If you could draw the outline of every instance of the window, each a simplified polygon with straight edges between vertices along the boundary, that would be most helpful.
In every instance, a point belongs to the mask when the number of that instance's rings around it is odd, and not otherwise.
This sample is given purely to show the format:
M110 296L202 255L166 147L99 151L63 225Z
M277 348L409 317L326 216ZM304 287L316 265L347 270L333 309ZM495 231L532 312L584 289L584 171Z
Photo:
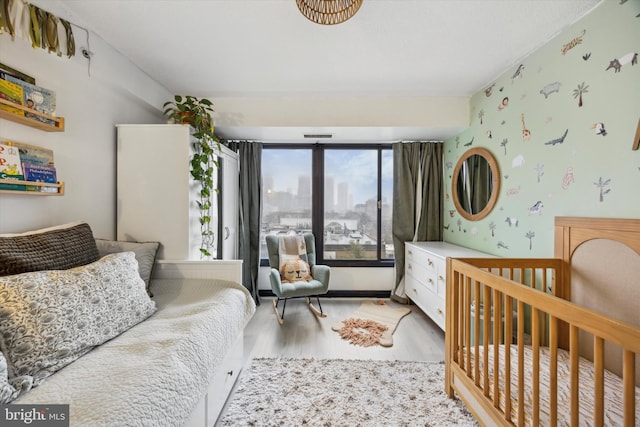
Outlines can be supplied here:
M373 266L392 265L394 256L391 230L392 204L393 155L390 145L313 145L289 145L265 145L263 149L262 167L263 179L263 201L261 257L266 261L267 255L264 234L298 234L312 231L316 237L318 262L338 266Z

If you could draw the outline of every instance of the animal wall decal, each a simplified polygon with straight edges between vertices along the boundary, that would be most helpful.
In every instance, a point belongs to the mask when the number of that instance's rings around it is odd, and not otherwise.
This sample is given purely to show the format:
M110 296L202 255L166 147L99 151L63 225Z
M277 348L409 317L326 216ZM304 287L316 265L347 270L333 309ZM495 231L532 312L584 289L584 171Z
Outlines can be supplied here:
M522 64L520 64L513 75L511 81L512 79L512 84L515 79L522 78L524 69L524 65Z
M541 201L538 201L528 209L529 215L541 215L542 213L542 208L544 207Z
M585 54L582 57L583 60L586 61L590 58L591 54L590 52Z
M557 144L562 144L564 141L568 133L568 129L566 129L564 134L560 137L549 141L544 143L546 145L550 145L554 146Z
M485 93L486 97L490 97L492 94L492 90L495 85L495 83L492 84L492 85L485 89Z
M505 195L507 196L511 196L518 195L520 191L520 187L514 187L506 190Z
M524 164L525 160L523 155L521 154L517 155L512 161L512 168L522 167Z
M529 141L531 136L531 131L526 127L525 122L524 113L521 113L522 128L523 140L524 141Z
M504 242L500 241L497 244L497 248L500 249L504 249L508 250L509 249L507 245Z
M501 111L508 106L509 102L509 98L508 97L504 97L501 102L498 106L498 111Z
M568 51L572 49L579 44L583 43L583 38L586 33L586 29L584 29L580 35L574 38L569 42L563 45L561 49L562 55L565 55Z
M478 117L480 121L481 126L483 123L483 118L485 114L484 110L482 108L478 113Z
M598 182L594 183L595 186L598 187L599 191L599 201L602 202L604 201L604 195L608 194L611 190L610 188L607 188L611 182L611 179L607 179L605 180L601 177L600 176Z
M573 169L572 167L568 167L566 172L562 180L562 188L566 190L569 186L571 184L575 182L574 176Z
M544 177L544 165L538 163L534 169L536 171L537 177L537 181L539 184L543 175Z
M561 85L561 83L557 81L556 82L550 83L546 85L538 92L544 96L546 100L550 94L554 93L558 93Z
M638 52L631 52L619 58L611 60L608 67L604 70L606 71L612 68L614 69L614 73L620 72L622 66L630 63L632 66L637 64Z
M601 122L600 122L592 125L592 129L594 129L597 135L606 136L607 134L606 130L605 129L605 124Z
M589 85L588 84L587 86L585 82L580 83L577 88L573 90L573 96L574 98L578 98L578 107L582 107L583 105L583 94L588 92Z
M509 226L510 227L514 226L517 228L519 223L518 219L511 217L507 217L505 221Z
M470 147L473 143L475 137L472 137L472 139L467 143L463 145L466 147Z

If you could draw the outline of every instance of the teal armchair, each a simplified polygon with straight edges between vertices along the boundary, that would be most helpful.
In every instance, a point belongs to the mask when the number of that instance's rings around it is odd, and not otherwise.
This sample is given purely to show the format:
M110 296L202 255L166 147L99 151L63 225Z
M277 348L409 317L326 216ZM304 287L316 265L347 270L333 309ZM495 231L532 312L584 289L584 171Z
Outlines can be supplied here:
M312 278L310 281L297 281L293 283L282 282L279 268L280 264L279 251L279 236L267 235L266 240L269 262L271 268L269 276L271 287L273 292L277 298L273 300L274 310L280 324L284 324L284 314L287 300L291 298L297 298L304 297L311 311L318 317L326 317L323 311L320 303L319 296L328 293L330 274L330 267L326 265L316 265L315 239L313 234L309 233L303 235L306 247L308 261ZM311 302L311 297L315 297L317 301L318 309ZM279 301L283 301L282 314L278 310Z

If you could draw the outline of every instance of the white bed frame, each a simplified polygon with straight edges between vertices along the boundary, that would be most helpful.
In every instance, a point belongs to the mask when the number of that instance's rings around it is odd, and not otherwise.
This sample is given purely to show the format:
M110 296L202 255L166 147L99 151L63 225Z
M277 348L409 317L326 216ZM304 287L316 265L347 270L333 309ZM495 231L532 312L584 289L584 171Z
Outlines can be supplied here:
M214 375L213 379L209 385L206 394L202 397L193 413L184 427L209 427L214 426L230 394L244 364L244 358L243 333L241 333ZM215 279L231 281L237 283L241 283L242 275L242 260L221 260L199 261L175 260L157 260L153 274L153 279Z

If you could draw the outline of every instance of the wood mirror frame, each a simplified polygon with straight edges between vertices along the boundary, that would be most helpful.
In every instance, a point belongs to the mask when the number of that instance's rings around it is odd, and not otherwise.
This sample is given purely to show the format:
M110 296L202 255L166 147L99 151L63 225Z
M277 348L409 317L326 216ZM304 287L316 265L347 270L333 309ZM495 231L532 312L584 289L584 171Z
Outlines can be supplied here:
M455 206L459 214L464 218L471 221L479 220L485 218L492 210L496 204L500 187L500 177L498 165L496 159L487 149L478 147L470 149L463 154L457 163L452 176L452 195ZM474 214L464 210L460 202L457 183L460 178L460 172L467 159L474 155L478 155L485 159L490 167L492 182L491 195L488 201L484 207L480 212Z

